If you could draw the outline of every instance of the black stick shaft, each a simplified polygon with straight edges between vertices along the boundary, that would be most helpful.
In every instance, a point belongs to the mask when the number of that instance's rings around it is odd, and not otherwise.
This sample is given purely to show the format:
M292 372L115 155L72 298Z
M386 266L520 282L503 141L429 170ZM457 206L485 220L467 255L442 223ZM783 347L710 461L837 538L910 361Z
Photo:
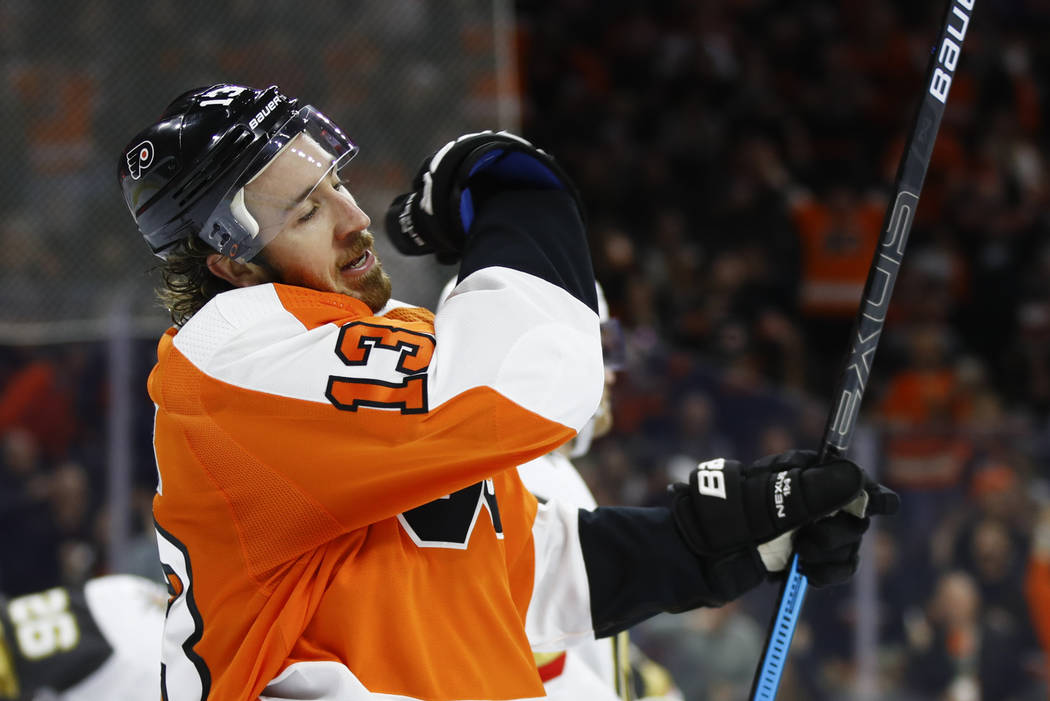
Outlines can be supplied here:
M950 0L938 39L933 49L924 84L925 91L916 112L895 179L893 200L887 211L854 326L851 345L841 372L819 450L821 459L845 454L850 444L899 271L951 84L971 18L974 0ZM796 554L778 597L776 612L769 627L763 652L752 686L750 698L756 701L771 701L775 698L790 644L799 617L807 586L807 578L798 571L798 559Z
M933 51L925 84L927 88L917 111L896 176L893 200L884 219L882 234L871 266L854 326L853 340L835 392L836 405L829 415L821 445L821 454L844 453L849 446L898 273L943 114L950 85L969 23L974 0L954 0L949 6L938 42Z

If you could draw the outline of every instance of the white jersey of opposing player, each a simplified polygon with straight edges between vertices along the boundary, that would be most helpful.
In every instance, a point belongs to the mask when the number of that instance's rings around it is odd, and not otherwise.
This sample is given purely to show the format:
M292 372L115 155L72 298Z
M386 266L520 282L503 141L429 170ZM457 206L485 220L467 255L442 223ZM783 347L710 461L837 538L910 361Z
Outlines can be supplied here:
M4 613L10 628L10 652L15 655L14 666L22 675L14 683L21 687L21 696L36 701L156 701L160 695L161 639L168 593L165 586L152 580L130 575L112 575L89 580L81 589L60 587L14 598L7 602Z
M566 651L565 665L560 674L545 682L544 686L549 698L567 701L614 701L621 698L617 691L617 666L615 662L615 638L607 638L574 645ZM575 508L593 509L598 505L582 477L568 458L555 451L517 467L519 474L526 488L542 501L556 501Z
M144 578L128 575L112 575L89 580L84 587L85 598L98 627L113 649L111 657L94 672L60 696L61 701L98 701L104 699L120 699L130 701L141 699L155 700L159 694L161 644L165 610L169 595L164 585Z

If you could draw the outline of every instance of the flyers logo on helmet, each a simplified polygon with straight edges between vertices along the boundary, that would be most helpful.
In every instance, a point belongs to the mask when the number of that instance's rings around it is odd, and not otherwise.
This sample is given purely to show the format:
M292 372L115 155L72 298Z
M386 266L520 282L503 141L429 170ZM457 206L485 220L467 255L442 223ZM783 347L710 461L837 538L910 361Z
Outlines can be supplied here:
M127 152L126 157L129 175L134 180L139 179L144 171L153 163L155 153L153 144L149 140L145 140L132 149Z

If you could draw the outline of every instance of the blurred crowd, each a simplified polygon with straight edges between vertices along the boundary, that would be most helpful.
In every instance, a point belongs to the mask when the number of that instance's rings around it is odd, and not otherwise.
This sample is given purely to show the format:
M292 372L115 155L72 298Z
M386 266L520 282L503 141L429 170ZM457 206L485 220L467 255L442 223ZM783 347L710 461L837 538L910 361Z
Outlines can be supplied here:
M943 8L941 2L779 3L769 0L670 0L648 4L611 0L518 0L517 22L524 134L556 156L576 180L586 204L595 265L613 312L626 330L628 360L613 389L614 431L577 462L601 503L655 504L698 460L725 455L749 460L790 447L817 447L901 151ZM863 567L875 569L875 592L859 602L851 587L811 592L780 699L851 699L862 674L852 640L858 620L874 622L877 683L865 698L1008 701L1046 698L1050 666L1050 176L1043 119L1050 106L1050 4L1043 0L990 0L977 6L946 110L854 442L867 467L903 496L902 513L879 523ZM4 60L0 187L3 296L7 305L31 304L32 280L70 280L73 297L89 295L92 282L63 251L63 236L85 211L100 212L94 231L102 275L127 275L126 225L112 181L110 130L125 136L138 124L105 106L141 100L158 105L171 96L166 84L224 70L331 98L325 108L338 115L377 93L345 86L394 82L412 87L411 110L396 90L378 103L378 120L394 125L440 111L441 78L407 61L390 75L377 70L379 53L416 41L429 16L419 0L394 3L417 22L409 30L379 13L338 43L319 8L296 22L265 23L249 3L227 3L238 27L260 26L247 44L223 44L216 25L176 42L170 32L177 3L122 4L142 35L104 55L94 46L37 55L24 41L52 17L29 2L0 3L0 58ZM17 594L106 572L108 564L107 412L111 406L104 343L0 347L0 592ZM671 670L688 699L742 699L762 646L773 589L728 607L654 619L634 632L636 641ZM156 482L150 445L152 409L144 389L156 342L144 337L134 345L133 506L135 538L124 569L156 577L149 501ZM115 15L111 2L78 2L74 21L53 26L78 47ZM408 177L400 163L375 154L362 171L386 190ZM122 85L110 75L117 64L152 65L166 77L151 85ZM490 50L469 22L459 38L468 52ZM491 76L481 76L472 95L488 100ZM348 81L329 91L323 82L337 72ZM409 143L413 158L434 144ZM33 109L54 119L27 121Z
M338 121L362 148L354 163L353 186L359 201L376 218L410 179L422 155L458 133L493 125L499 110L491 3L486 0L460 0L450 4L412 0L315 0L306 8L294 0L159 0L131 4L117 0L4 0L0 5L0 181L0 299L0 323L96 318L107 313L122 296L138 316L158 315L147 272L154 260L138 240L115 185L118 157L129 138L158 115L176 95L193 88L225 81L263 87L275 83L288 95L317 106ZM403 284L414 293L425 291L426 272L417 270Z
M577 179L587 207L596 268L614 313L628 331L631 361L615 385L615 429L581 464L603 503L660 503L668 480L679 478L700 459L729 454L748 460L792 446L817 447L886 208L886 203L946 3L904 1L779 3L772 0L675 0L649 5L619 1L520 2L526 135L557 156ZM1026 598L1026 574L1049 555L1033 546L1033 527L1050 494L1050 200L1045 113L1050 107L1049 5L1038 0L977 4L938 138L865 401L858 450L903 498L902 514L881 524L869 565L877 569L878 691L884 698L997 699L1046 698L1047 664L1038 643L1050 623ZM691 699L743 698L767 621L742 608L655 620L640 631L657 659L667 656ZM808 699L847 697L856 678L850 629L859 616L850 590L815 593L806 614L811 631L796 642L798 695ZM1031 601L1048 590L1032 577Z
M0 346L0 593L10 596L43 590L61 583L79 583L90 577L108 573L119 556L123 571L162 580L153 532L151 508L157 473L152 460L152 405L144 391L147 374L155 358L155 339L139 340L129 373L135 386L131 424L133 464L128 487L130 503L118 513L126 514L131 539L122 553L110 552L111 531L109 498L111 482L109 464L114 458L114 445L110 439L112 400L107 367L109 350L104 343L63 344L41 347Z

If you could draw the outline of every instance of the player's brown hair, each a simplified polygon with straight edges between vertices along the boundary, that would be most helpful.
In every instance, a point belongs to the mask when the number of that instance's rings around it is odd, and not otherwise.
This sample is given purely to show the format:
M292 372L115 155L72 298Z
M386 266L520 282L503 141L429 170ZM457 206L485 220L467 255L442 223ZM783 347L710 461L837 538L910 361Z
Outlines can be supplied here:
M207 257L216 251L197 236L191 236L180 241L171 249L163 263L159 267L164 286L157 290L158 298L168 311L174 324L180 327L212 298L222 292L233 289L233 285L227 281L214 275L207 267Z

